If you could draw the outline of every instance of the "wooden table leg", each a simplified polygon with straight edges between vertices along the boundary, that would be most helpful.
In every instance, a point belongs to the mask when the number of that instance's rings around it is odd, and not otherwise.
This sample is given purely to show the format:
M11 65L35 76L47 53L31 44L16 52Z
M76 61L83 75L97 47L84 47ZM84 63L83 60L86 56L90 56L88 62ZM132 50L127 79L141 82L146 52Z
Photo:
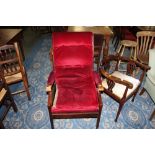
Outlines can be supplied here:
M105 35L104 37L105 39L105 43L103 49L103 56L102 61L105 60L103 59L109 55L109 50L110 36L109 35ZM106 69L109 69L110 65L110 64L106 66Z
M25 60L24 47L23 46L22 39L20 39L19 41L18 39L19 46L21 50L20 51L22 56L23 62Z
M109 52L109 48L110 36L108 35L103 37L105 37L105 44L103 48L103 60L105 56L106 57L109 55L108 50Z

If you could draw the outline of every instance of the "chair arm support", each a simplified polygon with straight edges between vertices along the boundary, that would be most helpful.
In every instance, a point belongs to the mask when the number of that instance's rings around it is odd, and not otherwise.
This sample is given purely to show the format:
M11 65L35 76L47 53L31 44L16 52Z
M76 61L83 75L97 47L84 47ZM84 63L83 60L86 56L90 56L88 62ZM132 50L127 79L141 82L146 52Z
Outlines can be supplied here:
M53 104L52 99L52 91L48 92L48 107L49 109L52 105Z
M104 70L102 69L100 69L101 74L108 79L114 82L114 83L118 83L126 86L127 88L132 89L133 88L133 84L128 81L124 80L122 80L119 78L111 75Z
M53 86L50 85L46 86L46 91L47 93L51 91L52 91L52 87Z
M50 48L50 50L49 54L51 63L53 64L53 48Z
M49 85L47 86L46 87L46 92L48 95L48 108L50 108L53 104L53 95L54 91L53 86L55 85Z
M52 106L53 102L53 88L55 81L54 72L52 71L49 76L48 79L47 86L46 87L46 91L48 95L48 107L50 108Z
M104 88L103 88L101 79L98 73L94 71L93 74L94 79L96 86L98 90L99 91L103 91Z

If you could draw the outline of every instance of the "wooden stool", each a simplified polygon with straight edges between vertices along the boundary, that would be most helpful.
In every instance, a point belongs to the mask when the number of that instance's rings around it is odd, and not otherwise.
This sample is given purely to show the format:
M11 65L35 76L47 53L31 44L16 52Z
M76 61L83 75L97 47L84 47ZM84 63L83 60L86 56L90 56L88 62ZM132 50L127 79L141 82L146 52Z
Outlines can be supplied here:
M130 58L134 58L132 59L136 60L136 54L137 42L135 41L127 40L123 40L120 42L120 46L117 52L118 53L122 56L123 56L125 49L126 48L130 48L131 52L130 54Z
M126 48L130 49L130 59L132 59L136 60L136 54L137 42L135 41L127 40L123 40L120 42L120 46L117 52L120 56L124 56L124 52ZM118 70L124 72L126 72L126 69L120 69L119 65L122 63L126 63L124 62L119 61L118 68L119 66Z

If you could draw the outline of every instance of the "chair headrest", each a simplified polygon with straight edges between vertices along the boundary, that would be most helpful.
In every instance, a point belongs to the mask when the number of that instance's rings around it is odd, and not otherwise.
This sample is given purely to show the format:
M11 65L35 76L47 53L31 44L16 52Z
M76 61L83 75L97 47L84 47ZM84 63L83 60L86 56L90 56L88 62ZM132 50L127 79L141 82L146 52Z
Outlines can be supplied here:
M78 46L83 45L92 46L93 38L92 32L53 32L52 37L52 42L53 48L59 47L62 46Z

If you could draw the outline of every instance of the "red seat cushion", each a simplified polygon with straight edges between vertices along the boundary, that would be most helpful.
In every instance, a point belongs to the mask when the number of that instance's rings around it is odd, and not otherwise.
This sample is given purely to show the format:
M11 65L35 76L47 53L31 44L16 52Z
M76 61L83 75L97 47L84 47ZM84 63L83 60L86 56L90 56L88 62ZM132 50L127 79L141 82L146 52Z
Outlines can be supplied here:
M122 31L122 32L124 35L123 41L124 40L129 40L136 41L137 39L135 35L133 33L132 35L132 31L131 33L127 28L124 28Z
M66 69L60 68L59 70L56 79L58 94L56 101L56 106L54 106L53 105L52 110L53 114L55 112L59 113L60 112L93 112L98 110L98 101L97 94L94 77L92 73L89 68L90 67L82 67L84 68L78 67L80 68L64 68ZM64 77L64 73L65 71L65 75Z
M128 40L137 41L137 39L133 34L129 34L124 36L124 40Z

